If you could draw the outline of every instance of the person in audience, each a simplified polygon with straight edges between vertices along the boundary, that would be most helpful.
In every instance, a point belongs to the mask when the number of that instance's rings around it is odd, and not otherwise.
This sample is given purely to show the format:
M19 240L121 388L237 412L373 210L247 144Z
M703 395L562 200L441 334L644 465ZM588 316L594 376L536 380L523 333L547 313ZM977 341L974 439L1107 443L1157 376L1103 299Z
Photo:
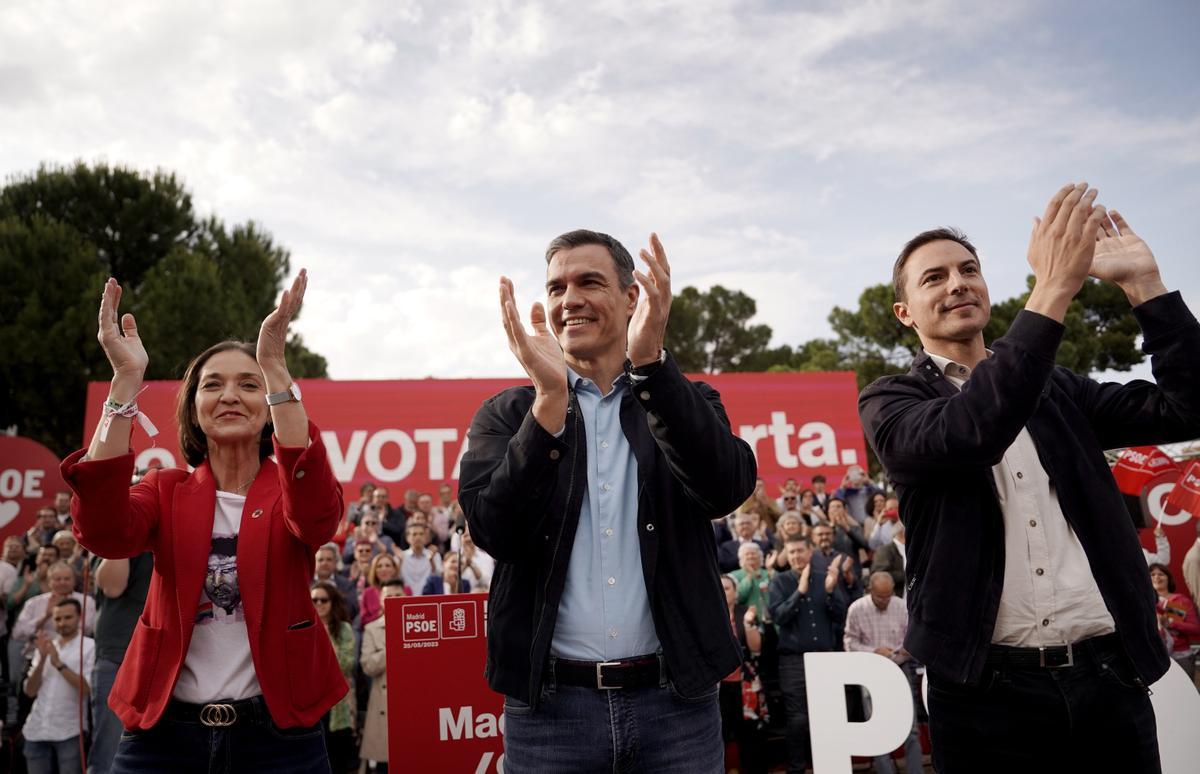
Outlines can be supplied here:
M55 509L49 505L38 509L35 524L27 530L24 537L27 551L32 552L36 551L39 547L52 544L54 537L61 528Z
M392 553L398 550L392 538L381 532L382 524L377 511L373 506L365 506L361 513L359 526L355 527L351 535L346 539L342 555L343 562L352 562L355 555L355 547L360 543L372 544L373 548L373 553L382 552Z
M33 652L35 636L39 631L51 636L54 632L55 607L62 599L75 598L86 614L84 621L85 634L91 635L95 622L95 601L75 590L77 574L66 562L61 560L49 567L47 574L49 591L30 598L24 605L13 629L12 638L23 646L23 653L27 658Z
M477 546L471 536L469 526L464 525L464 530L461 536L456 534L452 536L451 551L457 553L460 539L462 544L463 577L470 582L473 590L477 592L489 590L495 566L495 561L491 556Z
M1184 577L1186 586L1194 602L1200 606L1200 519L1194 519L1197 536L1185 555L1181 565L1181 571Z
M91 675L91 687L93 722L92 744L87 756L89 774L108 774L120 739L124 730L120 720L108 705L108 699L137 622L143 611L153 570L153 556L149 551L128 559L93 559L98 603L95 624L95 667Z
M879 546L874 553L871 565L872 571L880 571L887 572L893 579L894 594L898 597L903 598L906 585L906 564L907 560L906 545L906 531L903 523L897 520L893 526L892 537L888 543Z
M368 767L374 766L374 774L386 774L388 758L387 713L387 687L385 617L384 615L364 627L360 662L362 670L371 681L371 685L359 754ZM384 600L394 596L404 596L403 583L397 578L382 585L381 593Z
M468 593L472 590L469 581L461 578L459 571L459 562L457 553L448 553L443 560L443 567L441 576L431 574L427 579L421 591L421 595L432 595L452 593ZM457 588L457 592L450 590Z
M874 518L873 528L867 535L869 549L874 551L891 542L900 523L899 516L899 500L894 497L885 497L879 507L879 512Z
M400 572L408 594L418 595L425 586L425 581L432 575L440 575L442 571L442 559L435 549L427 548L431 533L428 526L419 522L410 525L405 534L410 547L402 552Z
M834 498L842 500L849 518L859 526L863 526L870 515L870 504L874 496L878 491L870 482L865 470L860 465L852 465L847 471L840 487L834 494Z
M812 477L811 482L811 490L813 493L813 503L822 513L826 512L829 500L832 496L827 490L827 481L824 475L819 474ZM802 506L803 504L803 491L802 493Z
M39 629L34 640L35 652L32 666L24 685L24 693L35 701L22 729L24 740L24 754L29 774L81 774L81 737L88 730L88 713L79 714L80 695L88 695L89 687L85 675L91 674L94 664L94 641L82 635L80 624L81 606L78 599L63 596L56 598L52 610L52 626L55 637Z
M323 627L328 634L344 678L352 685L357 665L356 655L357 641L351 624L348 610L340 591L333 582L319 582L310 589L310 595L315 609ZM358 757L355 750L356 698L352 689L336 704L332 707L323 719L323 728L332 771L336 774L343 774L357 769Z
M361 515L365 506L371 505L373 501L373 497L376 487L374 483L368 480L363 483L360 487L360 495L359 499L349 504L347 509L346 520L357 526L360 522Z
M736 741L740 771L750 774L763 774L767 771L765 749L766 700L757 671L757 660L762 648L762 635L757 607L738 603L737 581L729 575L723 575L722 584L731 627L742 651L743 662L720 682L719 693L723 737L725 742Z
M1143 552L1147 565L1156 564L1169 565L1171 559L1170 543L1162 527L1161 523L1156 523L1153 532L1155 540L1155 552L1151 552L1143 547Z
M807 488L800 491L799 496L799 502L796 508L806 524L810 528L827 521L826 513L823 505L818 505L815 490ZM828 494L825 501L827 506Z
M770 549L770 541L757 537L760 522L757 512L751 511L739 511L734 520L734 533L733 538L722 543L718 546L717 557L718 568L725 573L735 571L739 566L738 554L740 546L744 543L751 542L757 544L764 556Z
M1190 595L1178 592L1172 573L1165 565L1155 563L1149 566L1150 579L1156 595L1159 625L1171 638L1170 656L1195 680L1195 651L1192 646L1200 646L1200 617Z
M315 552L314 563L314 573L310 587L322 582L335 584L341 596L346 607L349 620L353 621L358 617L359 611L358 591L355 583L339 570L339 559L340 551L336 543L331 542L323 545Z
M844 650L851 652L873 652L901 666L912 684L914 677L914 663L902 646L908 624L908 614L903 599L894 596L892 576L885 572L873 572L869 579L868 594L852 603L848 608L844 636ZM914 722L903 744L907 772L923 772L922 749L914 710ZM872 760L876 774L895 774L896 769L890 755L879 755Z
M49 587L48 570L58 560L58 549L51 544L36 549L34 567L24 566L15 584L6 597L7 619L15 624L28 600L43 593ZM11 728L18 724L20 705L20 676L24 673L26 641L18 641L10 630L6 646L6 652L9 674L14 676L8 683L8 698L5 724Z
M787 713L788 773L803 774L810 761L810 747L804 654L810 652L824 652L837 650L841 644L836 630L845 620L848 598L838 579L845 556L839 555L832 560L823 576L818 574L813 561L813 548L807 539L795 537L785 545L791 569L777 575L771 582L769 592L769 609L779 635L779 678Z
M728 574L737 584L737 603L745 607L752 607L761 612L764 623L771 623L768 608L768 592L771 575L764 565L764 557L760 546L753 542L745 542L738 549L739 568ZM770 556L772 563L776 557L773 550Z
M382 615L381 587L385 583L400 577L400 564L396 557L389 553L380 553L372 559L367 575L367 583L360 596L361 616L361 625L365 626Z

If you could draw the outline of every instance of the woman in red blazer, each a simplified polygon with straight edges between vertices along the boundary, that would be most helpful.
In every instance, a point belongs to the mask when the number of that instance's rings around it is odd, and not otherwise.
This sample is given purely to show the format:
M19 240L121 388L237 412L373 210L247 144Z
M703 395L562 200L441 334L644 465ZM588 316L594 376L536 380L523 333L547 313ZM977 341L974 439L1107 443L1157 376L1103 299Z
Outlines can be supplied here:
M194 471L154 470L131 489L130 431L148 358L131 314L117 320L121 288L110 278L101 303L98 338L114 370L109 402L87 453L75 452L62 463L63 478L73 487L73 529L80 542L101 557L121 558L152 550L155 565L147 600L108 701L125 727L112 768L116 772L168 771L329 772L319 719L348 691L337 660L308 595L315 551L333 535L343 511L341 488L334 479L319 434L308 418L284 362L284 347L289 321L298 309L308 280L303 269L277 309L263 321L257 345L226 341L203 352L187 368L177 410L181 449Z

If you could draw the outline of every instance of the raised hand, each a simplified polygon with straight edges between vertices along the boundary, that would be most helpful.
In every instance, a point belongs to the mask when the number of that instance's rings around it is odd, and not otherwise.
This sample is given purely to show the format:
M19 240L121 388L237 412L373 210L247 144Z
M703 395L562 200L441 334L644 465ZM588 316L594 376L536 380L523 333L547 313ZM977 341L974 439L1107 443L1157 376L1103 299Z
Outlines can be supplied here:
M148 356L139 336L134 316L127 312L118 321L118 309L123 290L114 278L109 278L104 287L98 318L98 339L114 371L114 377L140 382L148 364Z
M499 294L502 321L510 348L533 383L536 393L533 411L535 417L547 432L556 433L564 426L568 398L566 365L563 350L549 329L544 306L539 301L533 304L530 315L533 334L527 332L516 309L512 281L506 277L500 277Z
M638 254L647 265L648 275L635 270L634 275L643 289L643 298L636 308L630 321L627 337L628 356L634 367L656 362L662 351L672 298L670 283L670 267L662 244L657 235L652 232L650 239L651 252L643 248Z
M1150 248L1131 228L1119 212L1112 210L1101 222L1096 234L1095 252L1090 275L1100 280L1111 282L1121 287L1134 305L1166 292L1166 288L1162 283L1157 262Z
M286 372L285 347L289 325L301 307L308 280L306 269L301 269L289 290L284 290L277 307L262 321L256 348L256 359L269 380L273 372ZM283 384L280 388L286 388L288 384Z
M1035 274L1035 286L1026 305L1026 309L1043 314L1061 322L1071 301L1081 288L1091 269L1096 246L1095 236L1106 213L1104 207L1094 204L1098 192L1082 183L1062 187L1050 200L1042 218L1035 218L1028 251L1028 261Z

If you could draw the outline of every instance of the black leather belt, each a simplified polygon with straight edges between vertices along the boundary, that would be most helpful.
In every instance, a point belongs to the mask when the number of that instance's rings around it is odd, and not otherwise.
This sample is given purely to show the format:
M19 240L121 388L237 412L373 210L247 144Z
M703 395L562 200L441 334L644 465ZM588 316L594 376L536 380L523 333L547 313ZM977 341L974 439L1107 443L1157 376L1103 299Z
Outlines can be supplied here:
M1061 668L1093 663L1103 657L1109 657L1123 652L1118 635L1114 632L1065 645L1040 647L1015 647L1000 645L991 645L985 662L987 667L996 668L1034 669L1045 668Z
M659 657L652 654L622 660L606 662L590 662L556 658L552 660L552 673L556 683L562 685L588 687L604 690L611 690L659 686L662 681L662 669Z
M269 718L265 703L260 695L245 700L222 702L221 701L205 704L192 704L174 700L170 701L164 713L165 719L176 722L195 723L212 728L221 728L239 725L262 724Z

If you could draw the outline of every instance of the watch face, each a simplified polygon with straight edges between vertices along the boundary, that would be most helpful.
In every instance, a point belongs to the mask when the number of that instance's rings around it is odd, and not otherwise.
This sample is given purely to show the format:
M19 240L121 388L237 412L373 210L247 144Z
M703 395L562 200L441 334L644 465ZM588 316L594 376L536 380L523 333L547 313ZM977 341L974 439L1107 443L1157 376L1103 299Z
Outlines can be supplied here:
M291 395L293 396L295 400L300 401L301 399L301 392L298 383L293 382L290 388Z

